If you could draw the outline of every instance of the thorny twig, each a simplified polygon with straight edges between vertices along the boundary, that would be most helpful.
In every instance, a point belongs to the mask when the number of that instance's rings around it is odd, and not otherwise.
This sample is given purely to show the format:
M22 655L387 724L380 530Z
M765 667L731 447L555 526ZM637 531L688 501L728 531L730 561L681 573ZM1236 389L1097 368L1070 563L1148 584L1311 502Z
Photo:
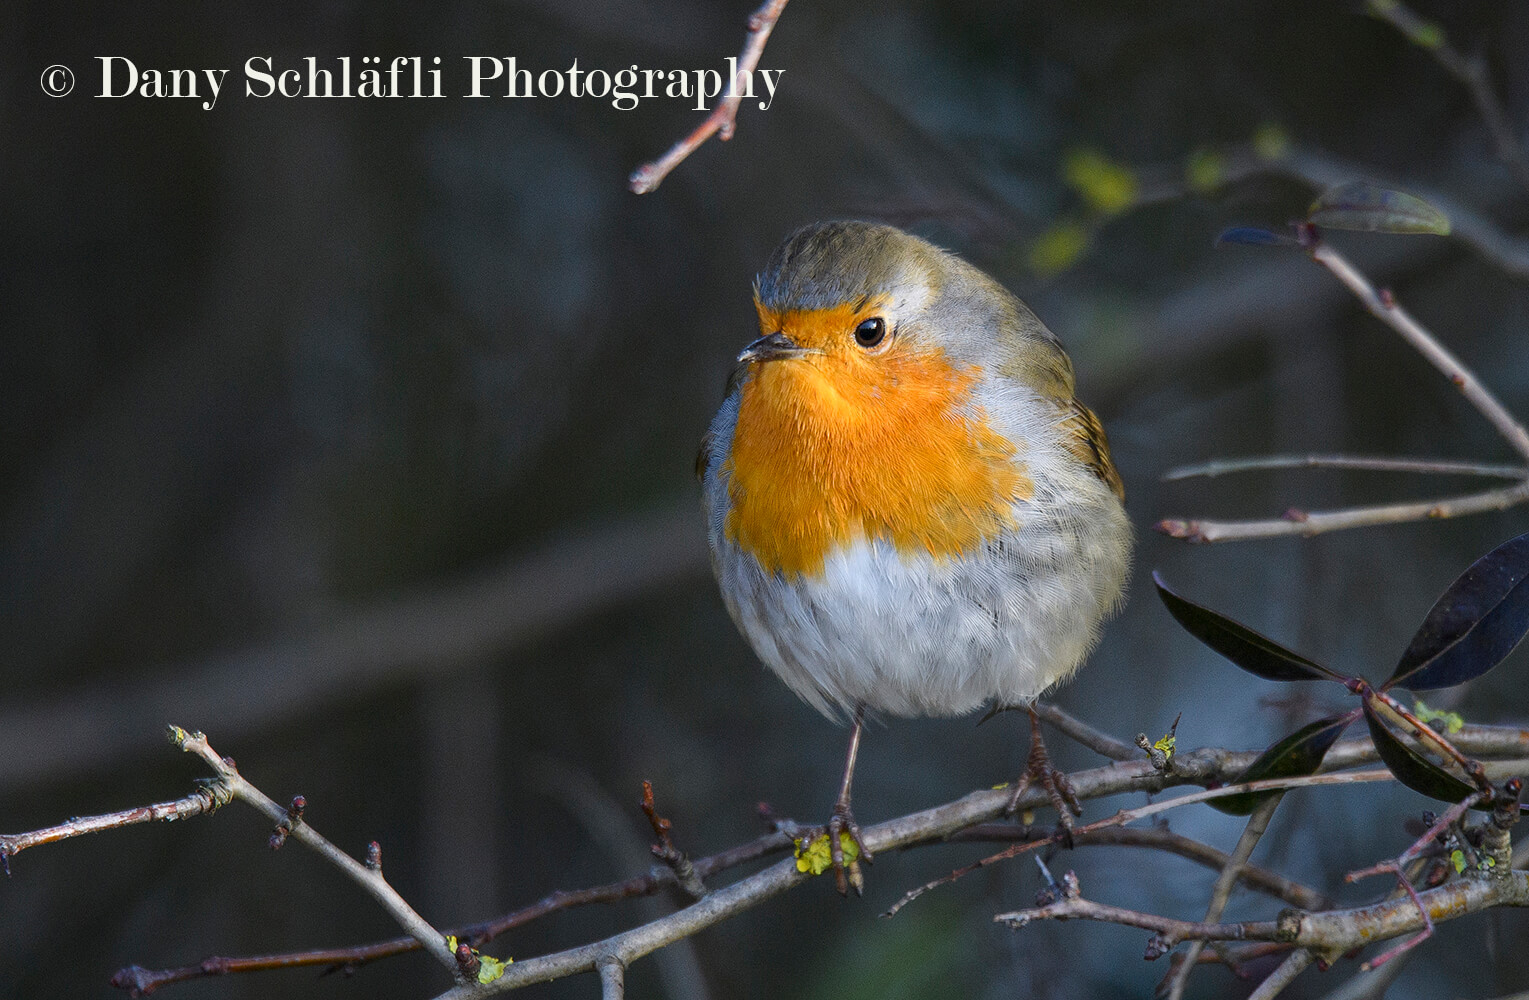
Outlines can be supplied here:
M749 17L748 36L737 63L737 71L726 94L699 127L675 145L661 157L637 168L629 178L629 189L638 195L654 191L666 176L702 144L715 133L723 142L731 138L735 129L736 114L743 97L738 79L749 77L757 66L766 43L788 0L765 0L764 4Z

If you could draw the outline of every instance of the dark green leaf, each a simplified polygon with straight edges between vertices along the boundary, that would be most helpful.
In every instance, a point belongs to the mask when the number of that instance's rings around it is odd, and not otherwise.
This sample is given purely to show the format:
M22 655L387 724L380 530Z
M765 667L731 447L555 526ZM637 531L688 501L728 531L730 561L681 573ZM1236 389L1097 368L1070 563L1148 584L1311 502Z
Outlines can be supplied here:
M1219 234L1215 244L1234 244L1268 246L1299 246L1299 241L1290 236L1276 233L1267 229L1255 227L1235 227L1226 230Z
M1474 793L1476 789L1423 756L1392 733L1379 716L1370 700L1366 698L1363 708L1372 739L1382 760L1402 784L1426 796L1446 802L1457 803Z
M1167 587L1158 573L1154 571L1153 578L1161 599L1171 614L1187 631L1238 666L1265 679L1280 681L1323 679L1342 680L1339 675L1227 617L1185 599Z
M1419 198L1403 192L1387 189L1363 181L1352 181L1329 188L1311 204L1307 221L1321 228L1392 233L1449 235L1450 222L1443 212Z
M1510 540L1478 560L1447 588L1431 609L1385 687L1396 685L1416 692L1458 685L1487 672L1508 656L1529 631L1529 532Z
M1355 714L1351 712L1344 715L1317 720L1272 745L1230 783L1237 784L1268 779L1312 775L1319 769L1327 751L1355 719ZM1247 815L1252 813L1263 799L1278 793L1270 792L1250 792L1208 801L1211 806L1231 815Z

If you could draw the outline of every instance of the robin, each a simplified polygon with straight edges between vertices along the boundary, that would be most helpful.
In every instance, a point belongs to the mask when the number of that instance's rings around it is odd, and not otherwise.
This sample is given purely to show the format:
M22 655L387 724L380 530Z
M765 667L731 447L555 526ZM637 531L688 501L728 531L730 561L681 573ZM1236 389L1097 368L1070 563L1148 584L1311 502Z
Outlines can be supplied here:
M771 256L754 289L761 336L743 349L698 457L713 569L730 614L758 655L794 692L827 716L854 722L840 792L826 829L838 890L847 892L841 832L869 859L851 810L851 782L867 711L893 716L953 716L987 705L1029 709L1033 742L1027 773L1015 786L1010 808L1032 780L1044 786L1067 827L1079 808L1065 777L1049 765L1033 699L1077 670L1120 602L1129 567L1132 532L1104 430L1095 415L1075 397L1072 365L1060 342L1022 302L970 263L896 228L851 220L810 225L791 234Z

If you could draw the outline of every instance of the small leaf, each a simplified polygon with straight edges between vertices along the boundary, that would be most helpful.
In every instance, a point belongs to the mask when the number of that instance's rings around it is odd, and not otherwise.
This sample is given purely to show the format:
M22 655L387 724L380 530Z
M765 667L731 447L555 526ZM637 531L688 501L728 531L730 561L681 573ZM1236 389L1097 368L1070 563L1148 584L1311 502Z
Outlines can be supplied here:
M1322 679L1341 680L1339 675L1227 617L1189 601L1168 588L1155 570L1153 579L1162 600L1171 614L1187 631L1238 666L1265 679L1283 681Z
M1104 215L1116 215L1128 209L1137 199L1139 185L1135 173L1129 168L1111 161L1093 150L1073 150L1065 156L1062 173L1065 182L1076 191L1090 208Z
M1317 720L1272 745L1230 783L1237 784L1268 779L1312 775L1319 769L1327 752L1355 718L1351 713ZM1221 811L1233 815L1250 815L1262 800L1278 792L1251 792L1209 800L1208 804Z
M1412 712L1421 721L1438 729L1437 723L1442 723L1447 733L1451 735L1458 733L1464 728L1465 723L1463 717L1458 713L1430 707L1420 698L1415 698Z
M1260 227L1232 227L1219 234L1216 240L1216 245L1227 244L1253 245L1260 246L1299 246L1299 241L1290 236L1276 233Z
M1446 37L1443 29L1437 23L1426 20L1396 0L1368 0L1366 7L1368 13L1387 21L1403 33L1411 43L1428 50L1435 50L1446 44Z
M1328 189L1313 202L1308 213L1308 222L1323 228L1388 233L1449 235L1450 223L1444 213L1416 196L1384 188L1362 181L1351 181Z
M1291 144L1289 136L1278 122L1268 121L1259 125L1253 134L1251 142L1256 156L1261 160L1270 161L1282 159L1289 153Z
M1399 686L1416 692L1458 685L1487 672L1508 656L1529 631L1529 532L1510 540L1476 561L1444 591L1431 609L1384 687Z
M1477 790L1416 751L1391 732L1379 716L1371 700L1366 697L1363 708L1372 739L1382 760L1402 784L1428 797L1457 804Z
M508 965L513 963L513 959L500 960L492 956L474 951L480 962L477 978L478 983L486 985L495 982L503 976Z
M1035 239L1029 246L1026 257L1031 270L1044 277L1049 277L1067 270L1076 264L1088 248L1091 238L1088 228L1075 221L1062 221L1054 225Z
M1200 194L1211 194L1224 184L1226 176L1226 157L1214 149L1202 147L1191 152L1185 163L1185 182L1189 189Z
M825 833L807 843L804 838L795 841L796 866L798 871L816 876L833 867L828 837ZM859 849L848 831L840 831L840 843L846 865L858 859Z

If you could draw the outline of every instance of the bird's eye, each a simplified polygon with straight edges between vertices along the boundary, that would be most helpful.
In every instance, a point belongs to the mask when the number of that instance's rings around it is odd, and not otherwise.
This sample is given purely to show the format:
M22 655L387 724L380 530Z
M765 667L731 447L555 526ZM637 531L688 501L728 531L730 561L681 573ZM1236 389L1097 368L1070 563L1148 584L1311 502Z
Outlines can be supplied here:
M858 344L865 348L874 348L882 342L886 334L886 323L881 317L872 317L861 322L855 329L855 338Z

